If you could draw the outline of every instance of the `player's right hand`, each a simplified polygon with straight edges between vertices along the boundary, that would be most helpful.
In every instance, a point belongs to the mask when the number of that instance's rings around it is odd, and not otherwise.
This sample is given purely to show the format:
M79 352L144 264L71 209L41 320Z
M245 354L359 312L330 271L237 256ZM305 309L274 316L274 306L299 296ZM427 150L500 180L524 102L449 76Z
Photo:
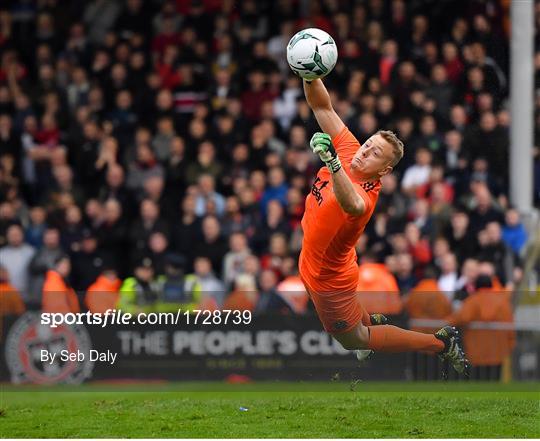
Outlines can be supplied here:
M326 134L327 133L316 132L312 137L310 141L310 146L313 152L319 155L320 159L324 162L329 169L331 173L335 173L342 167L338 156L332 143L330 135Z

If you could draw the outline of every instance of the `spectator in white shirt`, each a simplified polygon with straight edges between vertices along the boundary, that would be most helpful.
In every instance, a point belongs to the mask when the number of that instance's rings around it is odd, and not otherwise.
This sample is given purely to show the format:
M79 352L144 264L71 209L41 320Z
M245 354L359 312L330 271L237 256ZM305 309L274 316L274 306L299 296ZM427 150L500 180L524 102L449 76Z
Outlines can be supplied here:
M223 278L227 286L232 286L232 284L238 275L245 272L244 264L247 257L251 254L245 234L240 232L236 232L231 235L229 241L229 245L230 251L225 255L224 259Z
M24 235L22 227L17 224L9 226L6 233L7 245L0 249L0 261L7 271L12 285L25 299L29 298L27 293L29 279L28 268L31 261L35 253L35 249L24 242Z
M454 294L458 286L458 282L457 261L455 255L451 253L447 253L441 257L440 262L441 274L438 280L438 287L445 295L451 303L454 299Z
M418 187L428 182L430 176L432 156L431 152L425 148L419 148L416 153L415 158L415 164L406 169L401 185L404 192L411 196L413 196Z

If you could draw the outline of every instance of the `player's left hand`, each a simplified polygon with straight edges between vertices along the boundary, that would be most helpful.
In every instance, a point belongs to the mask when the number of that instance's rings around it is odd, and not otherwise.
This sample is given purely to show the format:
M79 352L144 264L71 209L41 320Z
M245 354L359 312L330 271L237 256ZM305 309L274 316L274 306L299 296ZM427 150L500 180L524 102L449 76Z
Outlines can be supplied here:
M333 145L331 139L330 135L326 134L327 133L316 132L312 137L310 141L310 146L313 152L319 155L320 158L326 165L332 173L336 173L341 167L341 163Z

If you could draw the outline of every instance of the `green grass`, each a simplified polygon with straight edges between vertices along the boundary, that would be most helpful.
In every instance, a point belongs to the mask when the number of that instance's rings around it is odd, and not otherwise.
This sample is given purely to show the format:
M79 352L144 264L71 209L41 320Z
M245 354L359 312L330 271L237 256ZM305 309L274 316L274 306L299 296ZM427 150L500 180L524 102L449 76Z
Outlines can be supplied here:
M4 387L0 399L0 436L5 437L53 437L68 438L91 437L240 437L299 437L330 438L403 437L423 438L458 437L540 437L540 396L538 384L491 385L483 384L359 384L352 388L345 383L303 384L236 385L193 383L145 386L143 391L141 386L118 387L85 385L76 390L59 387L45 389Z

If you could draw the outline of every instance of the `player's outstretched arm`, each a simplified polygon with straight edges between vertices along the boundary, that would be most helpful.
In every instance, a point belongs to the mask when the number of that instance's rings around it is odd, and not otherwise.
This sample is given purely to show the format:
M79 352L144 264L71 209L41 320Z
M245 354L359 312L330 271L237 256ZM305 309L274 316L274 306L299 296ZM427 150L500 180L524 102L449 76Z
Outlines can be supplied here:
M334 193L338 202L343 210L347 213L354 216L361 216L365 211L365 204L363 199L356 191L350 179L343 169L339 158L331 141L330 135L325 133L315 133L310 142L310 146L314 153L318 154L321 159L326 165L332 176Z
M333 187L334 193L338 202L343 210L347 213L354 216L360 216L364 214L365 210L365 204L363 199L356 191L350 179L343 169L341 167L336 173L332 173Z
M328 134L333 138L339 134L345 125L333 108L329 94L321 79L316 79L309 82L305 80L303 82L305 96L308 104L311 108L322 131Z

